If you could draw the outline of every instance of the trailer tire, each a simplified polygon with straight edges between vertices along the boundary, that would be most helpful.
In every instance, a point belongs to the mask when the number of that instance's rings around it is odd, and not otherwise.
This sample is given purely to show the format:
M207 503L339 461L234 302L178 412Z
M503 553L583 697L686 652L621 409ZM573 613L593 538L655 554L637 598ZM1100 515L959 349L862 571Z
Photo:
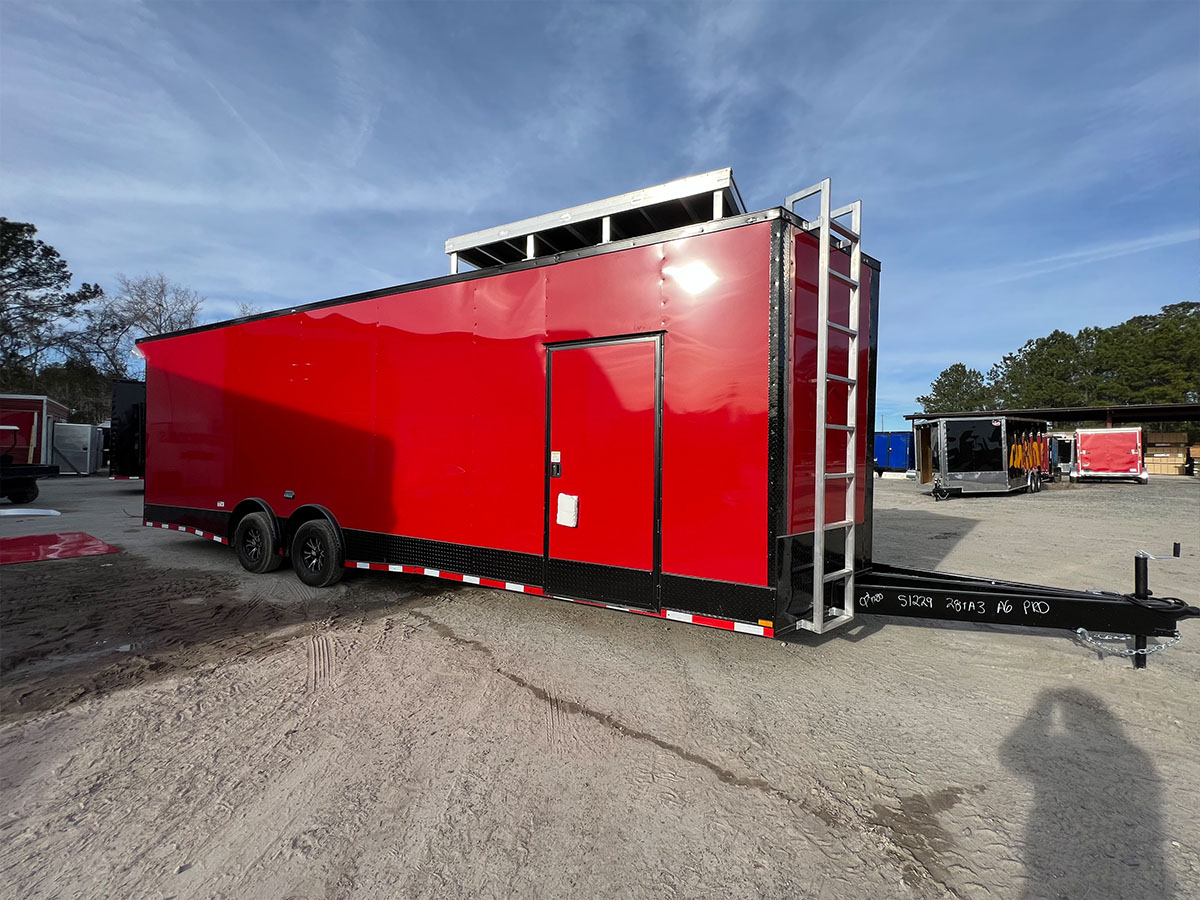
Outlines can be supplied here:
M340 581L344 573L344 553L337 532L326 519L313 519L302 524L297 528L291 547L291 558L294 570L302 582L313 587L328 587Z
M37 498L37 481L33 484L26 487L14 487L8 492L7 497L14 503L18 504L34 502Z
M8 491L6 496L12 503L20 505L29 503L36 499L39 494L39 489L35 481L34 484L12 488Z
M239 521L234 533L234 548L240 563L246 571L256 574L264 574L278 569L282 561L269 517L265 512L254 512L243 516Z

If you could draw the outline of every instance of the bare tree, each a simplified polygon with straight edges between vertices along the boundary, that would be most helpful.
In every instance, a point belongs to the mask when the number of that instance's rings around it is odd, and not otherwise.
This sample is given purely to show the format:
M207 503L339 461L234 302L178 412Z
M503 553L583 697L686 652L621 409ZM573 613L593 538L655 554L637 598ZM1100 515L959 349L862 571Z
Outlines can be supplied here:
M121 274L116 275L121 292L115 304L123 318L129 322L133 330L141 335L154 335L195 326L199 311L205 299L194 290L168 281L162 273L131 278Z
M71 335L70 352L73 357L82 357L92 362L99 371L110 377L123 378L129 376L131 353L136 337L133 324L120 306L120 298L104 297L83 312L83 327Z
M264 308L246 301L240 301L237 305L237 313L236 318L242 318L257 315L266 311Z
M162 273L134 278L119 274L117 280L120 290L116 295L102 295L84 310L78 321L81 327L71 333L63 343L64 352L70 357L86 359L105 375L118 378L139 374L140 365L131 353L138 338L194 326L204 298L192 289L170 282Z

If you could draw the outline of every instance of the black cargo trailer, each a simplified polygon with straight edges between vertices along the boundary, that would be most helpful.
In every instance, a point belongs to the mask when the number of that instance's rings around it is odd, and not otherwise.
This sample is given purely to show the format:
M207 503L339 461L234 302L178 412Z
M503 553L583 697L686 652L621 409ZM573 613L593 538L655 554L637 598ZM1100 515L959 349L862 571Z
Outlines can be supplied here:
M146 382L130 380L119 380L113 382L111 423L109 436L110 454L110 478L118 480L141 480L145 474L146 450Z

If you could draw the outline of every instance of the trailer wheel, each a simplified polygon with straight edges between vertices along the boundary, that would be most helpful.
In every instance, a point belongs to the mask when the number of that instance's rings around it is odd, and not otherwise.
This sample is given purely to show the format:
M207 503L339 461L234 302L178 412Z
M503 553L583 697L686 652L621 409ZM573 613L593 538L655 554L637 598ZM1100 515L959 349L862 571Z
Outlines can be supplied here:
M344 573L344 555L339 539L332 525L326 519L314 519L300 525L292 541L291 552L292 564L297 575L305 584L315 587L328 587L340 581Z
M255 574L261 574L277 570L282 562L270 520L265 512L255 512L243 516L235 529L234 544L238 559L244 569Z
M29 485L11 488L7 493L7 497L12 503L20 505L29 503L36 499L39 494L39 489L36 482Z

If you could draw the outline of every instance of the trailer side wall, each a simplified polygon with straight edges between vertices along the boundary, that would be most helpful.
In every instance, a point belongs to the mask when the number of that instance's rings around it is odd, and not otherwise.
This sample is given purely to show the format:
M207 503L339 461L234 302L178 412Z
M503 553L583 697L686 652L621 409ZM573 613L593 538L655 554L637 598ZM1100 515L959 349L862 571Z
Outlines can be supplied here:
M229 513L244 498L261 497L284 520L302 505L319 504L329 509L363 552L398 545L387 536L403 536L405 552L451 554L458 547L494 548L532 584L539 584L545 527L546 343L663 332L662 573L766 586L768 330L770 223L765 222L687 238L308 310L142 343L147 356L147 518L184 522L225 535Z

